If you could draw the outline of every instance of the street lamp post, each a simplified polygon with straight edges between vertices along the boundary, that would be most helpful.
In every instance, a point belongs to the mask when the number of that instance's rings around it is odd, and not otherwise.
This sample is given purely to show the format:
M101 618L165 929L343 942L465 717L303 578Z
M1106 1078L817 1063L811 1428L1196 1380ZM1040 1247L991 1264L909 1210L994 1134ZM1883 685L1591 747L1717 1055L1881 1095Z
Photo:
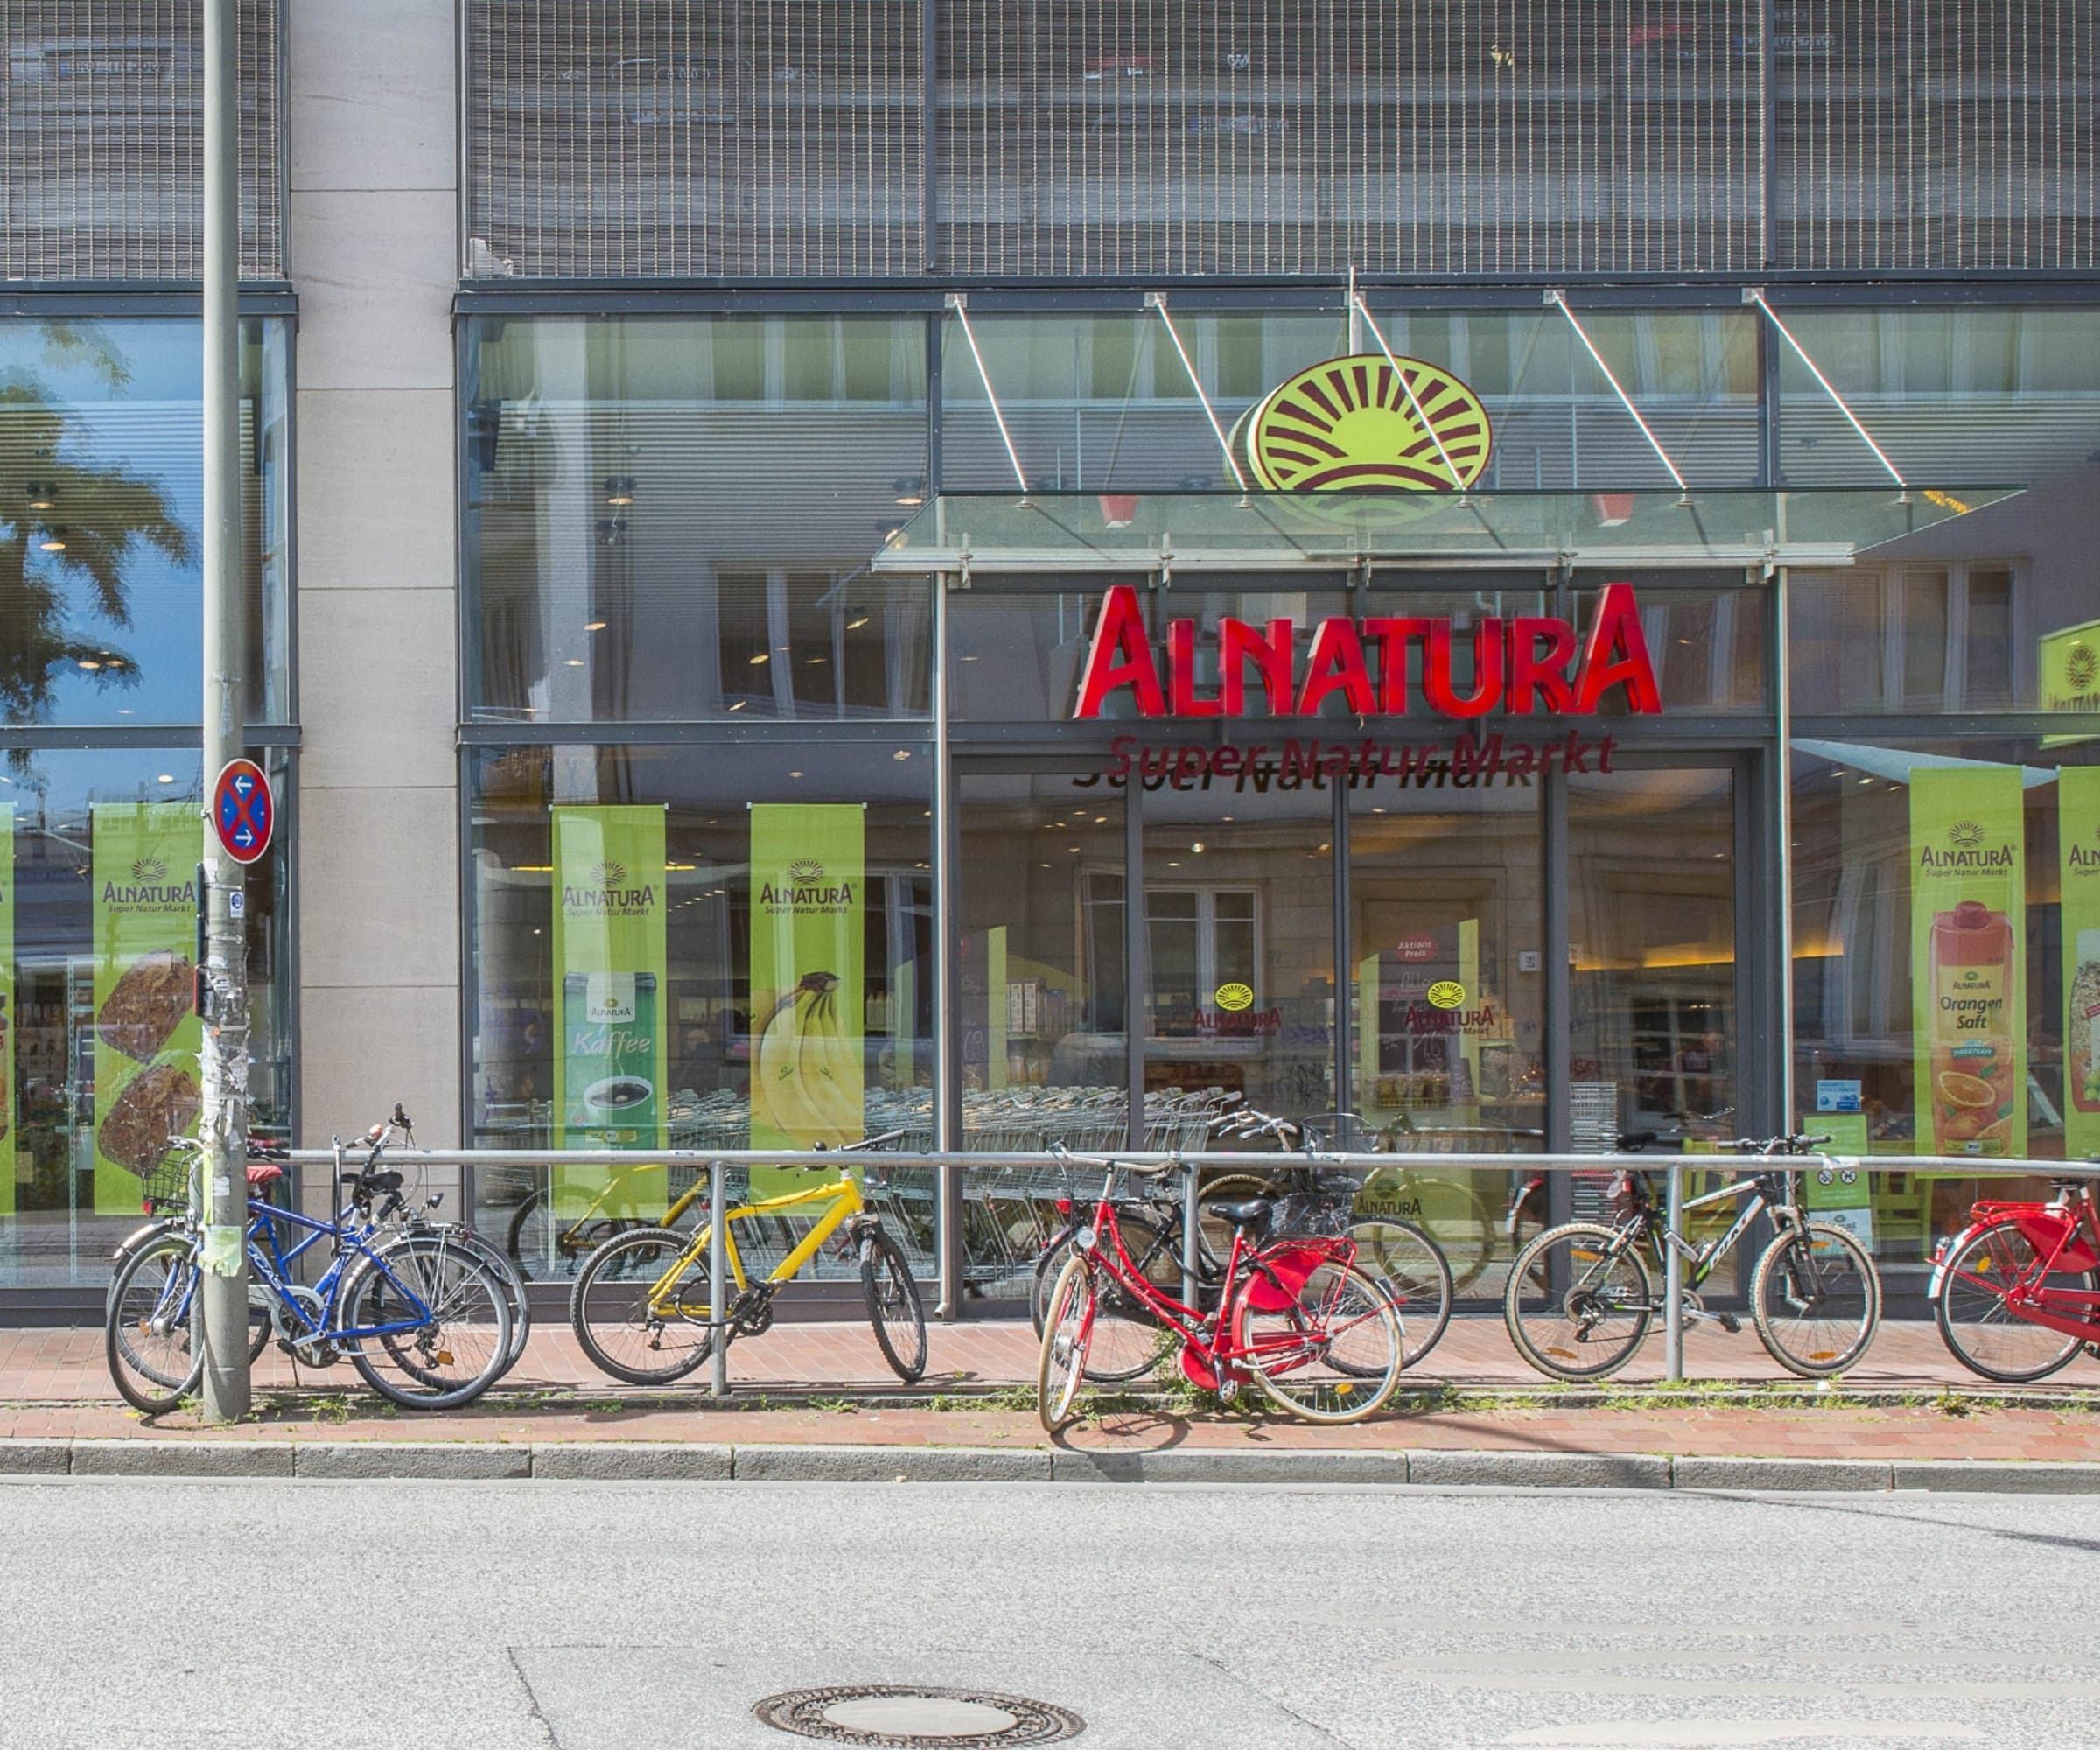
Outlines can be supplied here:
M244 1250L248 1010L243 922L244 871L220 844L209 816L212 780L242 751L245 696L241 535L237 0L204 0L203 402L204 450L202 769L207 812L202 833L206 909L201 1124L206 1220L200 1294L203 1414L207 1422L234 1422L248 1411L248 1300Z

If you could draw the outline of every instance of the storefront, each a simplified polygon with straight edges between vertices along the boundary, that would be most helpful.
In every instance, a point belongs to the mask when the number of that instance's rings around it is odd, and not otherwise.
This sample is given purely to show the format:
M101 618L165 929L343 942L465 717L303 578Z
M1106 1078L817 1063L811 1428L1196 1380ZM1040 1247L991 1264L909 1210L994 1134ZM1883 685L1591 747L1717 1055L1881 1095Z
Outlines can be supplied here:
M867 1128L970 1149L1195 1142L1226 1096L1297 1118L1338 1113L1400 1154L1604 1148L1628 1130L1695 1152L1809 1113L1850 1147L1973 1156L2082 1153L2078 932L2058 874L2091 744L2068 721L2091 689L2089 467L2059 468L2053 446L2100 437L2100 393L2035 389L2088 318L2058 311L1792 313L1808 354L1878 360L1894 387L1837 405L1740 306L1592 318L1645 431L1552 314L1363 312L1399 355L1432 360L1494 432L1420 451L1418 491L1292 491L1261 446L1261 410L1353 340L1338 313L1040 316L485 320L468 326L468 1075L476 1138L494 1144L623 1134L638 1147L821 1139L807 1110L780 1123L766 1068L808 1060L807 979L858 963L826 994L828 1079L851 1082ZM648 1124L623 1130L558 1091L606 1081L564 1008L602 974L638 975L665 1040ZM657 933L617 967L572 928L578 878L600 879L606 820L643 821L665 847ZM1967 1192L1955 1168L1945 1181L1902 1180L1852 1214L1894 1260L1912 1259ZM1412 1167L1395 1194L1445 1224L1493 1222L1508 1182ZM973 1179L960 1212L971 1264L987 1284L1026 1238L1006 1200ZM1973 962L1998 1002L1972 1038L1913 1004ZM794 878L853 893L822 943L789 940ZM1920 858L1966 856L1975 830L2003 858L1965 886ZM494 1177L480 1187L484 1225L506 1228L529 1182ZM1895 445L1907 486L1847 422ZM1352 370L1382 393L1360 325ZM1654 489L1679 464L1696 488ZM1999 382L1973 379L1994 341Z

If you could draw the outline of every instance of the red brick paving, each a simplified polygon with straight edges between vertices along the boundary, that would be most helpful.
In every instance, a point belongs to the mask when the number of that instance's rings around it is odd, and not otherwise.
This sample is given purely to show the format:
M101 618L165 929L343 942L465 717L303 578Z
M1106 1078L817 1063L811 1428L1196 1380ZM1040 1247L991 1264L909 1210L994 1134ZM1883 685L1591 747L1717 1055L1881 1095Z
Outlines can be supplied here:
M1069 1432L1070 1445L1096 1449L1510 1449L1732 1456L2100 1460L2100 1392L2090 1409L1940 1402L1945 1386L1988 1387L1960 1373L1928 1325L1889 1324L1845 1387L1918 1392L1918 1405L1802 1401L1796 1393L1770 1406L1690 1403L1590 1409L1490 1401L1478 1407L1405 1407L1354 1428L1308 1427L1236 1408L1189 1415L1152 1410L1101 1413ZM242 1438L529 1442L581 1440L1040 1446L1046 1440L1025 1397L939 1409L865 1404L869 1390L896 1389L864 1324L784 1325L732 1348L732 1378L745 1402L711 1407L704 1382L642 1396L597 1376L559 1323L536 1325L528 1354L493 1398L463 1411L434 1416L393 1410L368 1390L346 1363L293 1382L289 1364L273 1351L257 1368L259 1418ZM117 1401L103 1370L101 1333L75 1330L0 1330L0 1438L56 1438L216 1433L182 1414L146 1421ZM926 1391L970 1391L1033 1380L1033 1339L1023 1323L990 1321L934 1326ZM1498 1320L1459 1320L1414 1385L1453 1384L1485 1391L1541 1382L1509 1349ZM1690 1371L1704 1380L1784 1380L1753 1337L1695 1328L1687 1340ZM759 1407L749 1399L789 1387L848 1390L864 1400L855 1408ZM2049 1383L2082 1397L2100 1382L2100 1364L2082 1358ZM1637 1387L1659 1376L1662 1348L1657 1338L1617 1385Z

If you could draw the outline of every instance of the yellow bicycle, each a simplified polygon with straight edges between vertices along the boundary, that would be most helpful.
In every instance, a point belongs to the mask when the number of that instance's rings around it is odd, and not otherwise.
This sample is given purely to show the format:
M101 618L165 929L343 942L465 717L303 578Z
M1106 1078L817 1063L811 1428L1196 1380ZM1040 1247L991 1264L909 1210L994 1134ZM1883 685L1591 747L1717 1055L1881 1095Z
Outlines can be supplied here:
M724 1342L761 1334L774 1323L773 1298L843 1228L839 1256L858 1256L864 1298L875 1338L890 1368L907 1384L923 1376L928 1354L923 1302L903 1250L864 1200L861 1185L844 1170L836 1180L811 1189L752 1200L724 1211L724 1242L732 1292L719 1315L711 1305L710 1262L710 1223L689 1235L658 1227L620 1232L595 1249L578 1272L570 1297L570 1319L578 1340L596 1365L616 1378L640 1384L658 1384L684 1377L709 1358L718 1333ZM750 1280L737 1236L740 1225L752 1236L795 1212L819 1211L816 1222L763 1280Z

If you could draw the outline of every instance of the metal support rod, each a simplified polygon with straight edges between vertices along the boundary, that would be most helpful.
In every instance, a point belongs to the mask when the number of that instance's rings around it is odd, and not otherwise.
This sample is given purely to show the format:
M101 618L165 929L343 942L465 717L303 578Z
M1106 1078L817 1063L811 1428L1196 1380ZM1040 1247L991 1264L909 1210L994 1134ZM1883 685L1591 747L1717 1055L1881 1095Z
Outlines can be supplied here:
M1182 1274L1182 1299L1191 1308L1197 1307L1200 1288L1200 1180L1199 1167L1192 1162L1185 1166Z
M1665 1288L1665 1374L1670 1382L1681 1382L1685 1377L1684 1348L1684 1259L1677 1243L1684 1236L1684 1169L1679 1159L1672 1158L1667 1169L1667 1214L1669 1242L1666 1245Z
M1745 299L1759 308L1785 341L1900 489L1908 490L1907 481L1799 341L1768 303L1761 288L1749 288L1744 293Z
M934 584L933 699L934 731L933 901L934 912L933 942L935 1060L934 1140L936 1150L944 1154L955 1150L959 1110L956 1012L959 956L956 954L956 784L951 753L948 707L949 623L948 579L938 577ZM945 1162L936 1172L937 1318L954 1319L961 1315L966 1266L963 1252L963 1171Z
M991 384L968 316L966 300L962 294L950 293L947 299L948 307L953 310L958 318L1020 491L1025 498L1028 493L1029 486L999 402Z
M206 0L203 21L203 296L202 787L208 810L212 782L227 763L241 755L245 701L240 431L239 203L236 0ZM245 1249L248 1026L242 871L219 844L207 817L201 830L206 936L200 1139L205 1167L206 1217L199 1310L203 1419L221 1424L243 1418L250 1407Z
M1221 452L1238 489L1244 493L1249 485L1231 451L1229 444L1189 356L1172 322L1164 293L1147 293L1144 303L1158 313L1214 433Z
M1546 291L1544 301L1558 307L1682 493L1689 491L1687 484L1671 458L1664 449L1569 306L1564 293L1557 290Z
M1774 582L1774 648L1782 658L1774 664L1778 747L1771 776L1777 822L1778 882L1778 1036L1780 1046L1779 1126L1790 1130L1796 1123L1796 1018L1793 990L1794 928L1793 911L1795 859L1793 854L1791 786L1792 703L1789 674L1790 612L1788 568L1780 567Z
M726 1241L726 1166L718 1158L710 1166L710 1319L714 1326L710 1355L710 1395L717 1401L726 1399L730 1394L727 1362L729 1331L725 1315L730 1296Z
M1462 478L1417 396L1408 374L1402 368L1376 322L1362 302L1361 295L1353 292L1352 296L1366 326L1389 364L1397 376L1417 422L1430 438L1454 486L1463 486Z

